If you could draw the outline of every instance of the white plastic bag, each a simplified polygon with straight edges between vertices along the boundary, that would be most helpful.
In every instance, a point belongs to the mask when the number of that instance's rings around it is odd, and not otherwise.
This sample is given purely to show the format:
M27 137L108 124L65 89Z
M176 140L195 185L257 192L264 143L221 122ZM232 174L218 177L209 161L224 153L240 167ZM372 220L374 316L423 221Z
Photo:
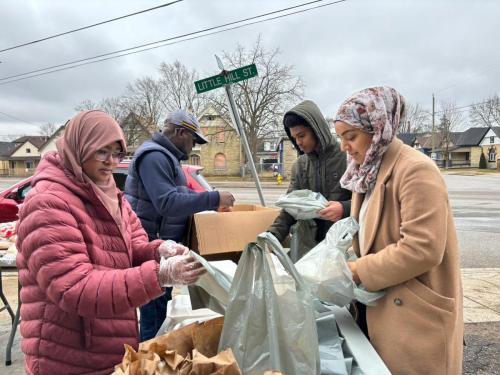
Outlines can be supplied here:
M309 285L314 296L324 302L340 306L344 306L348 304L353 300L357 300L363 304L370 305L374 304L376 300L383 296L385 292L368 292L362 286L358 286L354 283L351 272L347 264L348 256L347 251L351 245L355 233L359 230L359 226L354 218L349 217L336 222L327 233L326 238L295 263L297 270Z
M156 335L157 337L196 322L202 322L222 316L222 315L210 310L206 308L193 310L191 306L189 294L181 294L173 297L167 304L167 311L166 318L162 324Z
M326 207L328 200L320 193L305 189L303 190L296 190L282 196L276 201L275 205L283 209L297 220L308 220L318 218L320 217L318 211Z

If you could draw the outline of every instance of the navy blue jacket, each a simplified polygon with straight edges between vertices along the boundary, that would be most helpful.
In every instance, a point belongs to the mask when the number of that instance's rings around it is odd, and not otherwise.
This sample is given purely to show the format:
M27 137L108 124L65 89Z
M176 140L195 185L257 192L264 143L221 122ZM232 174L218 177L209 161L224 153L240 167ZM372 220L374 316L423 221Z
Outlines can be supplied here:
M182 152L167 138L160 133L155 133L152 139L145 142L137 149L130 165L125 187L125 195L139 218L150 239L171 239L181 243L185 238L189 216L198 212L217 209L219 205L219 192L207 192L197 193L187 188L186 178L179 161L187 159L187 155Z

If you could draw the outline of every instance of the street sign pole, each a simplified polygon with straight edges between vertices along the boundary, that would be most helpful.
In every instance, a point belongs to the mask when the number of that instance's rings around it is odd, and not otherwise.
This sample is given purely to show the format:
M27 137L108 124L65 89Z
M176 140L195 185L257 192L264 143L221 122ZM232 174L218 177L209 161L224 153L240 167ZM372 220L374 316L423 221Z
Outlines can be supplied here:
M226 95L229 102L230 109L236 124L235 124L240 134L240 139L242 140L248 163L249 163L252 175L253 175L258 193L262 206L265 206L265 203L260 182L255 166L250 149L247 139L246 135L242 126L241 122L231 90L231 84L227 84L225 87Z
M256 65L252 64L229 71L225 70L222 62L216 54L215 57L219 67L222 71L220 74L203 79L194 82L196 90L198 94L206 92L224 86L229 104L231 118L238 132L243 145L249 166L255 182L262 206L265 206L265 203L259 178L255 166L248 142L238 113L231 89L231 84L254 77L258 75Z

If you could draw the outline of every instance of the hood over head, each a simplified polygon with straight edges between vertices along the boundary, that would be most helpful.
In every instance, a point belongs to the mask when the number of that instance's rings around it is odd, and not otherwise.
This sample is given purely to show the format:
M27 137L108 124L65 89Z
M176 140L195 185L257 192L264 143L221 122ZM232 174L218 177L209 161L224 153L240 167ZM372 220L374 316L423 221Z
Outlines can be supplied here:
M312 100L305 100L286 112L283 119L283 124L285 124L286 115L295 114L304 120L305 125L308 125L313 131L318 139L320 152L324 151L328 146L337 144L336 140L332 135L330 131L330 127L317 105ZM292 143L301 155L303 153L298 147L295 141L291 136L289 128L285 126L285 130Z

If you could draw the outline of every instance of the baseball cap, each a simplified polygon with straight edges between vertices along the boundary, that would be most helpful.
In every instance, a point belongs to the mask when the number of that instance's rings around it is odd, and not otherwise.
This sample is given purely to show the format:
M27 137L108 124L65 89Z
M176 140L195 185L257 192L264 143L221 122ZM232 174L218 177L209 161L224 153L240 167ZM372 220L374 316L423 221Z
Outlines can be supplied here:
M165 125L170 123L178 126L183 127L189 130L193 133L194 137L196 143L200 144L204 144L208 142L208 139L203 135L201 131L201 127L196 118L193 114L183 109L179 109L174 111L169 114L164 122Z

